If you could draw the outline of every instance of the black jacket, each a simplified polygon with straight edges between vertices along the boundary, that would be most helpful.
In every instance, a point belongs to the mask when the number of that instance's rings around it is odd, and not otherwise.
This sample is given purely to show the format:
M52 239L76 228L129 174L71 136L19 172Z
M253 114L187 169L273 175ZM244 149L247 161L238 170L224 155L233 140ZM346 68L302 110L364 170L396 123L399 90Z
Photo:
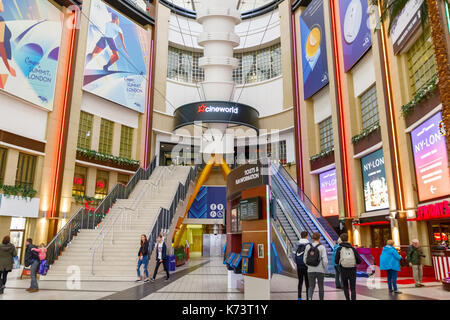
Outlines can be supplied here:
M138 256L147 256L148 254L148 241L144 242L146 243L141 244L140 248L138 252Z
M38 247L32 244L30 244L26 246L25 254L25 258L24 263L25 261L25 267L28 267L36 260L40 261L38 252L31 250L32 248L36 248Z
M162 242L163 246L162 244L162 255L161 253L162 259L160 260L166 260L167 258L167 247L165 243L166 242ZM156 258L157 262L159 260L158 257L158 245L159 245L157 242L155 247L156 253Z
M340 265L340 254L342 247L350 248L353 249L354 254L356 262L356 265L360 264L362 262L362 258L361 257L357 251L351 244L347 242L342 242L336 252L335 259L335 265Z

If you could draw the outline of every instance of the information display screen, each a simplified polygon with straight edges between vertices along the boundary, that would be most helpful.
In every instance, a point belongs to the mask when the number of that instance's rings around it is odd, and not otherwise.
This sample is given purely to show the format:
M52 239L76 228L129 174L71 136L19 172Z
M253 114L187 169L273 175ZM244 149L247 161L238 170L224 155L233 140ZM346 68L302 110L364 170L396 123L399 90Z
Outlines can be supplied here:
M241 255L240 254L236 254L233 260L232 259L232 263L231 265L235 267L237 267L237 265L238 265L241 258Z
M366 156L361 159L362 171L364 187L364 195L366 211L374 211L389 208L389 203L388 188L385 171L385 164L383 150L380 149Z
M243 220L256 220L260 219L260 198L258 197L254 197L256 198L246 199L241 201L240 204L240 219Z
M321 212L323 217L339 215L338 194L337 190L336 177L336 169L333 169L319 174L320 192L321 208Z
M243 243L241 254L242 257L248 257L248 258L252 256L253 243Z
M235 253L229 253L229 254L225 262L227 263L225 264L231 264L231 261L232 263L234 256L235 258Z

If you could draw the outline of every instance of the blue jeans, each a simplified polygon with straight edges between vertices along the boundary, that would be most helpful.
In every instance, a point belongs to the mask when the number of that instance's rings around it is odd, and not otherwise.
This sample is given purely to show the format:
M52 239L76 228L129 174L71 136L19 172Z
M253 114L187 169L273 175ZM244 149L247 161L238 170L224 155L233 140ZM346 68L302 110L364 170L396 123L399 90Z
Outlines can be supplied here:
M40 261L38 260L34 260L31 265L30 270L30 276L31 280L30 289L38 289L38 284L36 276L40 265Z
M398 272L395 270L390 269L388 270L387 271L387 276L388 286L390 291L397 291L397 278Z
M139 259L137 265L137 275L140 279L141 275L140 272L140 268L143 263L144 266L144 272L147 279L149 277L148 268L149 257L147 256L143 256L142 259Z

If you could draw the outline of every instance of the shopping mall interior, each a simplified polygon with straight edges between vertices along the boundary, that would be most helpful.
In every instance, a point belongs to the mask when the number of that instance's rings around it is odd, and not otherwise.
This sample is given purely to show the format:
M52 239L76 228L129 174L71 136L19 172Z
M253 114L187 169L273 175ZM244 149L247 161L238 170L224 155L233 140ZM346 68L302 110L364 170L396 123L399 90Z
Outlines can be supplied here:
M444 0L65 0L0 0L0 240L7 236L16 250L10 269L0 253L0 271L9 275L2 289L0 278L0 300L299 300L297 248L303 231L310 241L318 233L328 262L323 271L325 300L346 300L346 293L337 285L336 244L344 233L362 261L355 266L357 300L450 300L450 1ZM386 246L393 247L399 256L398 287L393 295L382 260ZM45 253L37 271L29 261L29 239ZM410 251L415 240L420 245L419 263L412 264ZM152 281L148 281L162 255L168 256ZM142 234L147 238L143 263ZM422 269L421 280L416 279L417 265ZM312 300L322 299L316 287ZM37 277L39 288L33 286L32 276ZM401 10L391 9L400 2Z

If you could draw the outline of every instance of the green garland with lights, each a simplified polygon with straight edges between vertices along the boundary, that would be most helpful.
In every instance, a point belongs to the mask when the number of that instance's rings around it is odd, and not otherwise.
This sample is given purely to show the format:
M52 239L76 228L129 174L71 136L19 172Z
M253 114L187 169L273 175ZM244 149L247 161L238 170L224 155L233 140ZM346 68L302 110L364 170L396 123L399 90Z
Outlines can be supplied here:
M333 152L334 152L334 148L330 148L326 150L319 153L320 154L312 155L314 156L310 157L310 161L314 161L318 159L323 158L329 155Z
M115 156L84 148L78 147L77 148L77 153L89 159L93 159L101 161L110 161L119 165L139 166L140 162L136 160L121 157Z
M380 128L380 125L378 120L376 123L365 129L359 134L352 137L352 143L355 144L359 141L370 135L372 133Z
M97 206L101 201L101 199L97 199L97 198L84 195L85 196L80 196L76 195L78 196L73 196L73 200L74 199L76 203L83 204L90 202L89 204Z
M6 185L0 185L0 191L1 189L3 195L7 198L13 197L14 198L21 198L32 201L30 200L34 198L37 193L37 191L31 188L27 187L16 186Z
M438 78L436 74L432 79L425 84L416 94L410 102L406 104L401 107L401 111L403 118L405 118L411 113L412 113L416 106L421 102L428 99L433 93L435 90L437 86L437 82Z

